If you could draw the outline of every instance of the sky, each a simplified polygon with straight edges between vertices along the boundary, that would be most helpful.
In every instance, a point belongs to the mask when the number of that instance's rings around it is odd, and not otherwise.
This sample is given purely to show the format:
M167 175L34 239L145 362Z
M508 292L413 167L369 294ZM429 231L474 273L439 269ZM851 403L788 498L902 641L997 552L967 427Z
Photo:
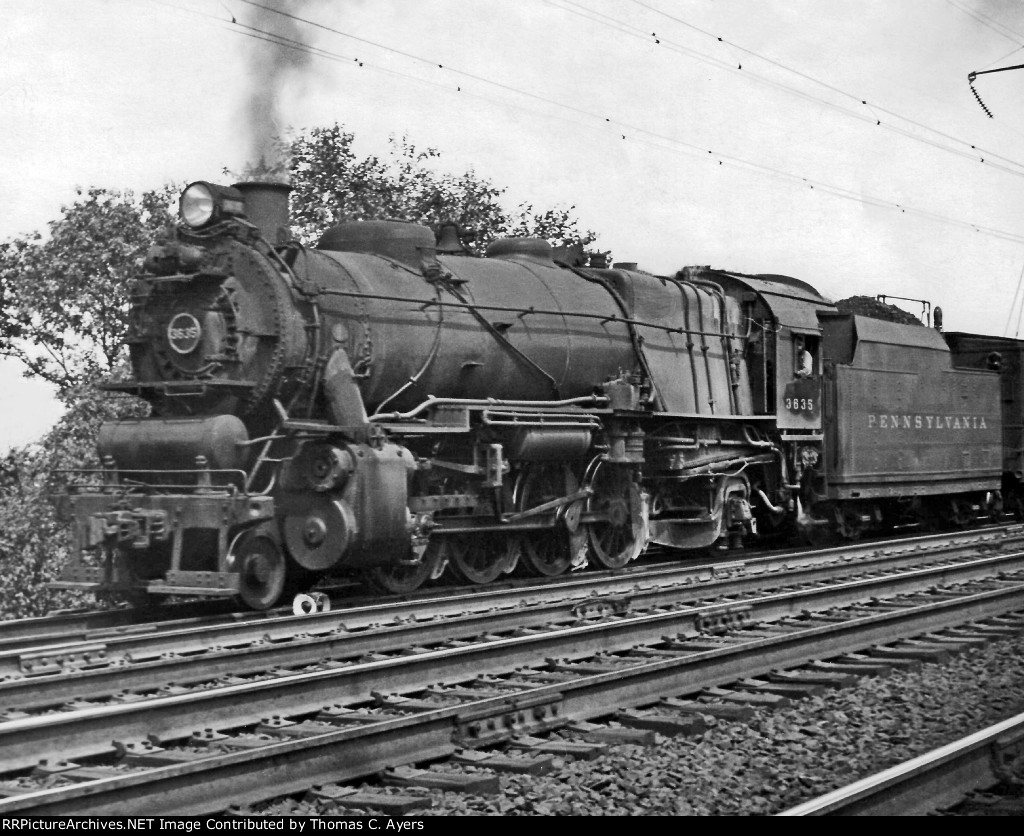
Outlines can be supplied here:
M1024 4L1012 0L358 0L258 3L234 0L0 0L0 241L45 229L81 186L139 190L202 179L221 182L253 161L252 126L279 133L339 123L355 134L358 152L384 154L391 135L440 150L443 170L475 173L504 188L507 205L568 206L613 257L654 273L671 273L688 264L797 276L833 300L856 294L922 299L943 309L945 330L1022 334L1020 282L1024 269L1024 70L978 75L973 85L993 118L974 100L967 74L1024 63ZM37 440L61 413L47 386L24 378L16 362L0 360L0 451ZM266 41L268 31L284 34L305 49L281 49ZM920 302L899 303L918 314Z

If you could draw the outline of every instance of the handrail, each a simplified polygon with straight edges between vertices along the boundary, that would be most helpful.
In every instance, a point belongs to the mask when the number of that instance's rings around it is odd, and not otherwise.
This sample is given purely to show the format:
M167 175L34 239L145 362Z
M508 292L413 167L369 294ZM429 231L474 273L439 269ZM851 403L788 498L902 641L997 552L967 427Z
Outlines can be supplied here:
M397 412L378 414L369 417L369 422L412 420L423 412L436 406L445 406L449 405L483 409L502 408L521 408L534 409L540 412L572 406L590 406L596 408L607 405L611 400L605 396L591 395L553 401L509 400L493 399L470 399L430 397L412 410L403 413Z

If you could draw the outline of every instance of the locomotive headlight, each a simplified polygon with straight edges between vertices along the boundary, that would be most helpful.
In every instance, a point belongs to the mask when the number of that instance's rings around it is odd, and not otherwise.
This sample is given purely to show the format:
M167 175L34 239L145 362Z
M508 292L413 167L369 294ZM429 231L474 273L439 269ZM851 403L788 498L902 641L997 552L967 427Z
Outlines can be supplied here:
M228 216L239 216L244 215L245 208L242 194L234 188L221 186L203 181L198 181L191 184L183 191L179 200L179 213L182 220L189 228L198 229Z

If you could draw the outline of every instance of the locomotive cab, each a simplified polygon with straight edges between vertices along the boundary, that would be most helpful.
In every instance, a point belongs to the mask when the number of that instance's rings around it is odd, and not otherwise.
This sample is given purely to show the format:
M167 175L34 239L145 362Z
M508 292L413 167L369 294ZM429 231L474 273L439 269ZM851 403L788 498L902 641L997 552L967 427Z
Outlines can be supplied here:
M798 279L774 274L749 275L703 269L694 276L716 281L732 296L741 302L750 333L745 359L750 381L751 397L755 413L769 421L779 458L778 466L765 471L763 480L754 494L759 528L765 531L787 530L795 520L805 518L799 487L820 467L824 451L824 437L822 432L823 330L817 313L834 311L834 306L810 285Z

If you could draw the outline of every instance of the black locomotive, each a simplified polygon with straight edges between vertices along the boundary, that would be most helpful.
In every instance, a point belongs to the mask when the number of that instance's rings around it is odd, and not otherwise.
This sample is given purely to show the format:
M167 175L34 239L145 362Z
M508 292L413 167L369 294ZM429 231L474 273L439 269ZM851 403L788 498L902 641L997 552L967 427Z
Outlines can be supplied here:
M135 378L116 387L149 400L154 417L106 424L98 437L102 469L83 474L69 492L76 548L60 584L125 596L237 596L251 608L266 608L324 575L357 574L387 592L409 592L446 569L464 582L484 584L514 570L550 576L590 564L615 570L640 557L652 542L680 549L730 548L797 529L848 536L909 521L966 523L996 513L1021 476L1020 462L1005 462L997 351L964 338L951 350L940 331L841 313L809 285L793 278L688 267L671 276L654 276L629 265L598 266L538 239L497 239L482 258L468 255L453 232L393 221L347 223L327 230L313 250L292 241L287 229L287 185L249 182L229 188L198 182L181 195L181 226L175 237L152 249L133 295L129 342Z

